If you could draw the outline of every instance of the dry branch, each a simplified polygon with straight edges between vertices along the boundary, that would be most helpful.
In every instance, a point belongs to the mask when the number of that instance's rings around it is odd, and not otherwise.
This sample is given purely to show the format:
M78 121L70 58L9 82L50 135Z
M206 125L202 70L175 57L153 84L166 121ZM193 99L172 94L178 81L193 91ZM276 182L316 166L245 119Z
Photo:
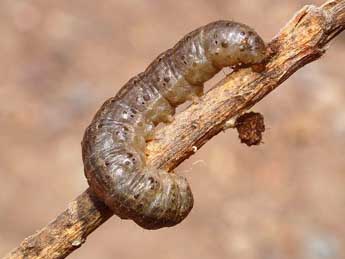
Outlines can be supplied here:
M271 58L263 72L259 73L252 72L251 69L242 69L229 75L203 97L199 103L191 106L183 112L177 115L174 122L160 129L157 133L157 139L148 145L149 163L155 166L172 170L222 130L226 121L237 116L250 108L278 86L297 70L307 64L321 57L325 52L328 42L340 33L345 27L345 0L334 0L326 3L320 7L304 6L269 44L272 54ZM86 191L69 204L68 208L52 222L32 236L28 237L14 250L2 259L17 258L64 258L74 250L80 247L90 233L112 216L110 210L93 196L90 190Z

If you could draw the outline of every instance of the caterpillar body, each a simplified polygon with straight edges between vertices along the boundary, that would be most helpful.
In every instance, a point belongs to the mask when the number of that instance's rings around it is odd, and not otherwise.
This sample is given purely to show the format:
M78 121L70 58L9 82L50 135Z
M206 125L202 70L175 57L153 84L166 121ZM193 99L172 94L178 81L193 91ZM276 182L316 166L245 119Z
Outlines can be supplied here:
M248 66L262 63L266 55L266 47L264 42L254 30L243 24L230 21L216 21L199 28L186 35L172 48L159 55L144 71L128 81L115 96L107 100L101 107L86 130L82 143L82 151L85 175L91 188L99 198L121 218L134 220L137 224L146 229L155 229L174 226L183 220L189 213L193 206L193 196L189 185L185 177L147 166L144 152L147 140L153 136L156 125L162 122L169 122L174 114L177 106L192 98L203 94L203 83L211 78L224 67L242 65Z

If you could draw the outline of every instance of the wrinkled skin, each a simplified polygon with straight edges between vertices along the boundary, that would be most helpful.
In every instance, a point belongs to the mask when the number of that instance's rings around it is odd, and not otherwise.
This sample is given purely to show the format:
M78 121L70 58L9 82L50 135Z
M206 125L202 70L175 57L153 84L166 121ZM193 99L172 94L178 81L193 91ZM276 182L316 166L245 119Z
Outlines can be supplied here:
M186 101L202 95L203 91L203 83L208 80L225 67L232 66L261 64L265 58L266 47L263 41L255 31L246 25L230 21L216 21L195 30L185 36L172 48L158 56L145 71L129 80L121 89L115 97L111 98L104 103L85 132L82 147L85 173L91 188L99 198L103 200L118 216L124 219L131 219L144 228L151 229L174 226L183 220L189 213L193 206L193 195L185 177L146 166L145 150L146 140L152 138L154 129L157 124L170 121L175 112L175 108Z

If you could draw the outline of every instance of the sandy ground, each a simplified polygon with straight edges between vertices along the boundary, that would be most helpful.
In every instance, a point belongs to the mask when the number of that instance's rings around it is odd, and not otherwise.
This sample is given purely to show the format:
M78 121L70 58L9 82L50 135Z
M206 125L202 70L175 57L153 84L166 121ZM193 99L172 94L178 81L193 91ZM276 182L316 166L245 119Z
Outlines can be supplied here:
M320 4L324 1L270 0L255 1L213 0L168 1L138 0L119 1L111 0L98 1L86 0L36 1L1 0L0 5L0 178L0 256L15 247L23 238L45 225L67 207L67 203L88 187L83 174L80 143L83 131L102 102L114 94L132 76L141 71L161 52L170 47L186 33L199 26L218 19L233 19L251 25L268 41L300 7L307 3ZM345 133L345 74L345 35L335 39L325 57L299 71L253 109L265 114L266 128L263 145L249 148L239 143L235 132L230 130L217 136L177 169L190 179L195 198L195 206L189 217L177 227L155 231L145 231L129 221L122 221L115 216L89 237L85 245L69 258L142 258L186 259L197 258L250 258L283 259L287 258L324 259L345 258L345 161L344 157Z

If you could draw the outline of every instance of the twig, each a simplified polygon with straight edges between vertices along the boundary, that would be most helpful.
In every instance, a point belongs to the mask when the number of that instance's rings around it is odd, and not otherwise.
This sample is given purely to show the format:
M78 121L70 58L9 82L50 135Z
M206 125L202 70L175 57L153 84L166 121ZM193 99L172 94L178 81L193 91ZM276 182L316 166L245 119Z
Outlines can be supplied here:
M287 79L294 72L305 65L321 57L327 49L327 44L345 28L345 0L332 0L319 7L313 6L306 6L298 12L269 44L272 54L271 59L262 73L256 73L248 69L242 69L229 75L203 97L199 103L192 105L183 112L177 115L174 122L158 130L155 140L149 143L147 151L149 155L148 162L154 166L172 170L199 149L210 139L221 131L226 121L237 116L250 108ZM35 234L26 238L20 245L2 259L17 258L64 258L82 245L88 235L112 216L112 212L93 196L90 190L86 191L69 204L68 208L52 222Z

